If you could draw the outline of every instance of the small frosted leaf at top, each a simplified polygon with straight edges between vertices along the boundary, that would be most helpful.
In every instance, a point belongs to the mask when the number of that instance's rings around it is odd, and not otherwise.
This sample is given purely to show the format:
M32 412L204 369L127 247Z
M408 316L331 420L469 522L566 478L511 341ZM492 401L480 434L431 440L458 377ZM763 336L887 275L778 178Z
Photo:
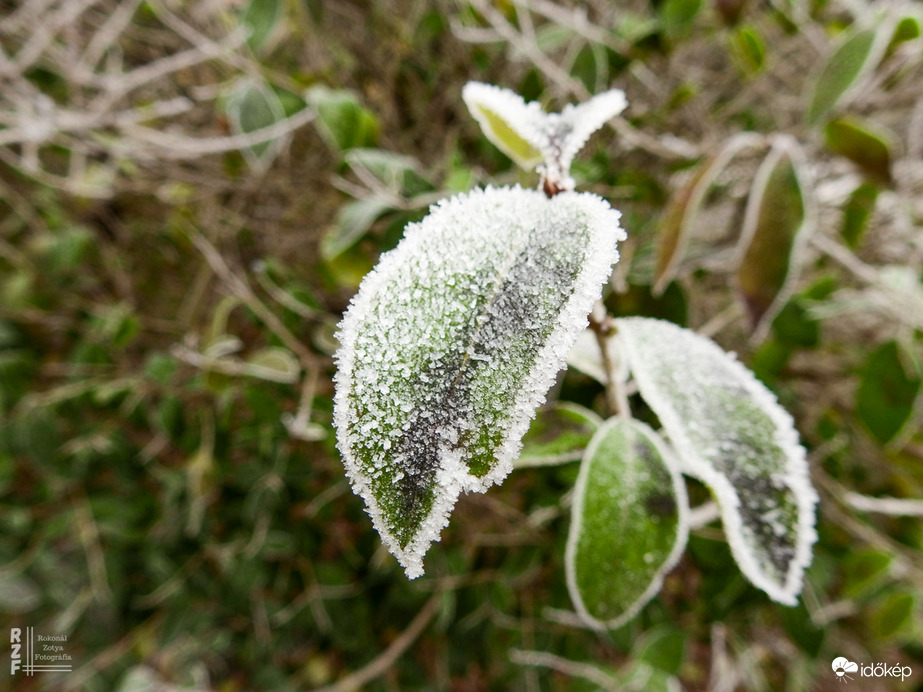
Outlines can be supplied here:
M596 195L567 192L548 198L538 191L487 188L441 201L422 222L408 225L403 241L365 278L341 324L335 404L338 444L355 491L364 498L376 529L412 578L423 574L422 557L445 525L459 492L484 490L509 474L532 416L565 360L617 258L616 242L624 237L617 212Z
M817 497L809 479L808 465L791 417L751 372L711 340L665 321L643 318L616 319L617 338L642 397L655 412L678 455L684 471L696 476L713 489L732 552L744 575L776 601L792 605L801 591L803 572L811 560L811 548L816 539L814 526Z
M463 91L463 97L470 111L480 125L486 137L524 169L529 170L542 162L544 172L562 189L572 189L573 183L569 177L569 170L575 156L593 133L607 121L621 112L627 105L624 93L616 89L604 92L579 105L568 104L561 113L545 113L537 102L527 102L510 90L477 82L468 82Z

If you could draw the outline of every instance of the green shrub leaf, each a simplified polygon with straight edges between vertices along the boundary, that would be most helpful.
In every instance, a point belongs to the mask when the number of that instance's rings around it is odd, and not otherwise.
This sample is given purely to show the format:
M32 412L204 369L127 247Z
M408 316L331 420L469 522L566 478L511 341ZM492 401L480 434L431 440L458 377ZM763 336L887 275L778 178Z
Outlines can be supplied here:
M306 92L306 100L317 112L317 122L320 133L333 148L343 151L359 147L372 147L376 144L378 136L378 124L373 114L362 106L356 96L348 90L335 90L317 84Z
M911 416L916 398L921 386L921 380L907 373L901 361L898 343L893 341L884 344L871 353L863 368L857 395L857 412L860 419L880 442L885 443L893 439Z
M883 183L889 183L891 179L892 152L896 139L894 135L882 127L864 119L853 116L843 116L828 123L825 127L825 139L827 147L833 152L851 160L873 179Z
M362 199L357 199L343 205L338 212L335 223L326 233L322 239L320 245L321 256L328 261L337 257L363 237L377 219L392 209L391 202L377 197L370 197Z
M674 192L659 222L657 256L652 293L656 296L660 296L676 275L679 264L686 251L698 213L712 184L737 153L760 143L762 138L751 133L740 133L729 138L720 149L700 164L682 186Z
M688 534L688 504L683 482L669 451L658 435L642 423L633 420L613 418L602 425L584 455L575 490L572 519L565 556L568 588L577 611L589 625L598 628L614 628L629 620L659 591L665 574L675 565L685 546Z
M805 118L808 125L819 124L849 92L853 91L876 66L882 57L887 46L889 34L878 27L869 27L855 30L848 34L832 53L819 72L813 85Z
M738 247L739 261L736 276L737 289L747 309L755 338L760 339L764 337L773 319L789 297L791 282L808 236L813 226L810 218L808 202L800 173L803 158L800 147L794 139L786 136L778 136L772 148L758 170L750 190Z
M531 418L564 361L617 257L616 241L623 237L616 211L595 195L564 192L548 199L542 192L514 188L486 188L439 202L422 222L409 225L400 244L365 278L340 327L335 419L340 449L355 491L365 499L377 531L411 578L423 574L422 557L431 542L438 538L460 491L483 491L509 474Z
M601 419L591 410L570 402L558 402L554 404L540 409L523 439L523 447L521 455L515 464L517 468L554 465L581 459L594 434L602 423Z
M226 99L225 108L232 130L236 134L245 134L269 127L285 118L284 110L278 97L265 80L246 77L237 83ZM279 152L285 140L281 137L252 145L241 150L248 163L256 170L261 171L265 170Z
M641 394L659 418L685 470L708 484L717 498L731 551L745 576L779 603L794 604L801 589L803 571L811 560L811 546L816 539L814 510L817 498L809 479L807 462L791 418L750 371L708 339L670 323L646 318L616 319L617 338Z

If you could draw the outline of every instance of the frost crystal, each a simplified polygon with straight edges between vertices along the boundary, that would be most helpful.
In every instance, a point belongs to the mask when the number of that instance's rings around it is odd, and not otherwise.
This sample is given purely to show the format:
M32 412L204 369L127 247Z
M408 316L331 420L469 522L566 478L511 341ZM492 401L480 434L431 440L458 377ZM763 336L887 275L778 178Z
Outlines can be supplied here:
M338 444L355 491L364 498L376 529L412 579L423 572L422 557L448 521L450 511L461 491L483 491L509 474L530 421L575 340L617 257L616 242L624 237L617 212L596 195L568 192L548 198L539 191L492 187L440 201L422 222L408 225L403 241L365 278L341 325L335 405Z
M624 93L617 89L606 91L579 105L568 104L561 113L544 113L537 102L526 102L512 91L483 83L469 82L463 90L463 97L469 109L488 138L524 168L529 169L542 162L543 174L555 183L559 189L573 189L573 181L569 176L569 170L575 156L593 133L607 121L621 112L627 105Z
M712 341L668 322L643 318L616 319L617 337L642 396L656 413L687 472L702 479L715 492L732 552L743 573L777 602L793 605L801 589L803 571L811 561L811 548L816 539L814 525L817 496L810 483L806 459L791 417L751 372Z

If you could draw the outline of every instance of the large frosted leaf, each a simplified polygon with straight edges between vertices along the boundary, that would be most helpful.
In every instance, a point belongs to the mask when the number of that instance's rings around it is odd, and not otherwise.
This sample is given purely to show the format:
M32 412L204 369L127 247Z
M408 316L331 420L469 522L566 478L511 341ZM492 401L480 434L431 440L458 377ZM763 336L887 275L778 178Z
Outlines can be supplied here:
M805 242L813 227L806 190L801 178L803 156L800 147L793 138L781 135L776 137L773 147L758 169L749 194L739 244L739 261L736 276L737 289L746 307L755 337L760 340L766 333L773 318L788 299L792 280L798 267Z
M617 337L642 396L658 416L685 469L709 485L717 498L731 550L743 573L774 600L793 605L801 589L803 571L811 560L811 546L816 539L813 516L817 497L809 481L808 466L790 415L779 406L774 396L745 367L710 340L667 322L644 318L616 319Z
M531 418L564 361L617 257L616 241L623 237L616 212L598 196L564 192L549 199L539 191L487 188L441 201L421 223L408 225L404 240L365 278L341 325L335 417L340 449L355 490L364 498L378 532L412 578L422 574L422 556L441 531L460 491L482 491L509 474Z
M537 102L525 102L520 96L509 90L477 82L468 82L463 91L463 97L469 109L484 131L485 136L527 171L543 161L545 173L555 185L568 190L574 186L569 177L569 170L574 157L592 134L608 120L620 113L627 105L624 93L617 89L604 92L579 105L568 104L560 113L545 113Z
M616 628L631 618L660 590L664 576L677 562L685 546L688 535L688 504L684 484L666 446L657 434L645 425L634 420L611 418L599 429L585 453L576 485L571 524L565 555L568 588L578 613L594 628Z

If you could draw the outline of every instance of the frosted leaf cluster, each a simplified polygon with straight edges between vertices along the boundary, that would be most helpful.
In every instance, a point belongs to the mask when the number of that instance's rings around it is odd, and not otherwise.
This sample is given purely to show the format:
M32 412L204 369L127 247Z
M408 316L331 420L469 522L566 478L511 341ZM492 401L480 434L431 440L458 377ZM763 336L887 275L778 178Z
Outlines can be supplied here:
M407 226L404 239L365 277L340 326L335 411L338 445L354 490L364 498L377 531L412 579L423 573L423 554L438 537L460 492L483 491L509 474L533 414L561 368L617 258L616 242L624 238L617 212L595 194L564 192L548 199L542 192L517 188L480 189L439 202L421 222Z
M806 458L790 416L749 370L711 341L691 331L663 321L644 318L615 319L618 342L643 398L657 415L686 472L701 479L715 492L731 550L743 573L777 602L794 605L801 590L803 573L811 559L811 548L817 537L814 527L817 496L810 482Z
M624 93L617 89L606 91L579 105L567 104L560 113L545 113L538 102L526 102L517 94L509 90L478 82L470 82L464 87L463 97L469 109L484 131L486 137L524 168L530 169L541 162L543 175L558 189L573 190L574 182L568 174L574 158L592 134L607 121L622 112L627 105Z

